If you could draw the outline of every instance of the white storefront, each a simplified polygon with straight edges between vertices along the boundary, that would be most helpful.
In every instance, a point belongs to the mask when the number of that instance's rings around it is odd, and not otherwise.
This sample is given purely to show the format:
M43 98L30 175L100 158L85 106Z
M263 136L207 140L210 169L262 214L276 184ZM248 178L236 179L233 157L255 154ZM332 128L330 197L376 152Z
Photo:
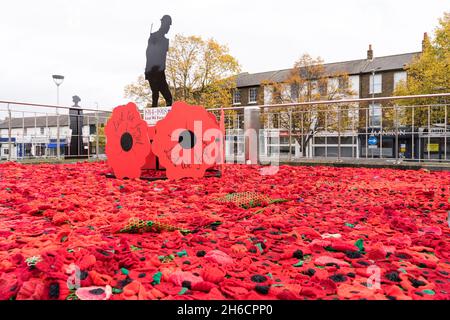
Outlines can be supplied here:
M11 147L9 144L9 138L8 129L0 129L0 158L3 160L9 159L9 151L11 148L11 160L26 158L43 158L57 155L57 148L58 144L57 133L57 127L39 127L37 128L13 128L11 131ZM60 128L59 143L61 150L61 155L64 155L64 150L71 142L71 137L72 131L69 127L65 126ZM88 124L83 127L83 145L86 150L88 147L89 143L95 143L96 139L96 135L91 132L92 130Z

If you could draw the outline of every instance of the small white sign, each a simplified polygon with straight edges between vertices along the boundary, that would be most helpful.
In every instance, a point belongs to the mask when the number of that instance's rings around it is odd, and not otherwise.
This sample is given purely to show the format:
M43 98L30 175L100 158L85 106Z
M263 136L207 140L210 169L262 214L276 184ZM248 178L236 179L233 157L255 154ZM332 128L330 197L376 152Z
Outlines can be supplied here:
M49 143L49 139L46 137L31 137L31 143L38 144L45 144Z
M158 108L145 108L144 111L144 119L147 123L148 125L152 126L156 125L157 122L165 118L168 113L171 109L171 107L160 107Z

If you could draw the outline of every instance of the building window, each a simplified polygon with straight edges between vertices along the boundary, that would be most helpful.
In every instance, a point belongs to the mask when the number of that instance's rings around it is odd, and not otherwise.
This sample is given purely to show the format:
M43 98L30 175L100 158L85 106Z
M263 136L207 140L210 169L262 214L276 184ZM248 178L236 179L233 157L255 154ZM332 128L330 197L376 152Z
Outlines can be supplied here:
M95 124L91 124L89 127L89 134L92 135L96 134L96 126Z
M333 78L328 79L328 92L332 94L333 93L337 91L339 87L340 83L340 79L335 77Z
M354 96L359 97L359 76L350 76L350 89L351 89Z
M314 81L310 81L310 92L307 92L308 97L309 96L311 95L315 95L319 94L319 84L317 80L312 80Z
M250 88L249 91L249 103L257 103L257 88Z
M9 149L3 149L3 154L5 155L9 155Z
M347 77L339 77L338 81L339 85L339 89L342 91L347 90L349 87L349 78Z
M322 96L326 96L327 92L327 87L328 83L327 82L329 81L325 80L323 80L318 82L318 90L320 95Z
M394 91L398 85L401 81L405 83L406 83L407 77L407 73L404 71L400 71L402 72L395 72L394 75Z
M375 103L377 104L370 104L369 109L369 126L372 127L379 127L381 126L381 122L382 112L381 104Z
M285 84L283 84L281 88L281 102L284 103L288 102L293 102L292 96L292 92L291 85Z
M271 86L265 86L264 89L264 104L267 105L272 104L273 100L273 87Z
M291 84L290 87L291 94L291 98L292 102L297 102L299 98L299 85L297 84Z
M241 104L241 93L239 89L235 89L233 92L233 104Z
M369 93L372 94L377 94L382 93L382 75L380 74L375 74L375 76L371 75L370 78L370 84Z
M40 130L40 134L43 135L44 135L44 129L45 131L44 127L41 127Z

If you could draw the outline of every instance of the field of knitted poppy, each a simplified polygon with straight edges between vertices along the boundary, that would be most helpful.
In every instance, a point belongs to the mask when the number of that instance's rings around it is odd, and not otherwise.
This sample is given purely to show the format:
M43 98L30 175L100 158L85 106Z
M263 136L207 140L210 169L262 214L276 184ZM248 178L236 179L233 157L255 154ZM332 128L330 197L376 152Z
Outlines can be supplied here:
M440 172L318 167L297 167L281 166L278 175L260 176L258 167L234 165L227 167L222 178L187 179L178 182L109 179L104 175L109 171L106 164L26 165L8 163L0 165L0 299L277 299L450 299L450 230L448 224L450 173ZM235 193L251 192L240 198Z

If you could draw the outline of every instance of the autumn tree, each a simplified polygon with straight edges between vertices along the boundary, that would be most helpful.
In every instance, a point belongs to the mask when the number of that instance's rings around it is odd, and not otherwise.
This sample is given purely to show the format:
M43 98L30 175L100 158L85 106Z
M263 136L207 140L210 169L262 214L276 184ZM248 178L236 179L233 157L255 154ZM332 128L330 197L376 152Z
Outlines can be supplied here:
M444 13L444 17L439 20L439 26L435 29L433 39L425 37L423 45L423 52L419 55L408 65L404 68L407 72L407 81L399 84L395 90L395 94L400 96L409 95L428 94L450 92L450 13ZM443 123L445 118L445 106L430 107L414 107L414 114L412 108L403 108L402 122L406 124L411 124L413 119L416 126L426 126L428 122L429 113L431 124ZM421 105L442 104L446 102L439 98L431 99L410 99L399 102L399 105L412 105L416 106Z
M106 141L105 126L103 124L98 127L98 130L97 135L98 133L99 146L104 148L106 145Z
M290 128L294 138L300 146L304 156L309 141L318 130L336 131L340 128L343 132L356 117L357 106L329 104L314 104L313 101L334 100L340 99L356 94L352 91L348 74L342 72L328 73L320 57L314 58L305 53L294 65L287 78L282 82L264 81L263 85L272 90L272 103L280 104L287 103L298 103L311 102L311 104L297 106L293 108L276 108L276 114L263 114L264 120L270 126Z
M239 65L236 59L230 55L228 47L220 44L213 39L204 40L200 37L196 36L190 36L176 35L168 52L166 72L166 77L172 92L175 101L182 100L192 104L199 104L208 108L224 106L231 106L231 91L235 86L235 75L239 73L240 69ZM149 84L145 80L143 76L139 76L137 82L126 86L125 91L125 96L134 100L141 105L149 107L151 103L151 96Z

